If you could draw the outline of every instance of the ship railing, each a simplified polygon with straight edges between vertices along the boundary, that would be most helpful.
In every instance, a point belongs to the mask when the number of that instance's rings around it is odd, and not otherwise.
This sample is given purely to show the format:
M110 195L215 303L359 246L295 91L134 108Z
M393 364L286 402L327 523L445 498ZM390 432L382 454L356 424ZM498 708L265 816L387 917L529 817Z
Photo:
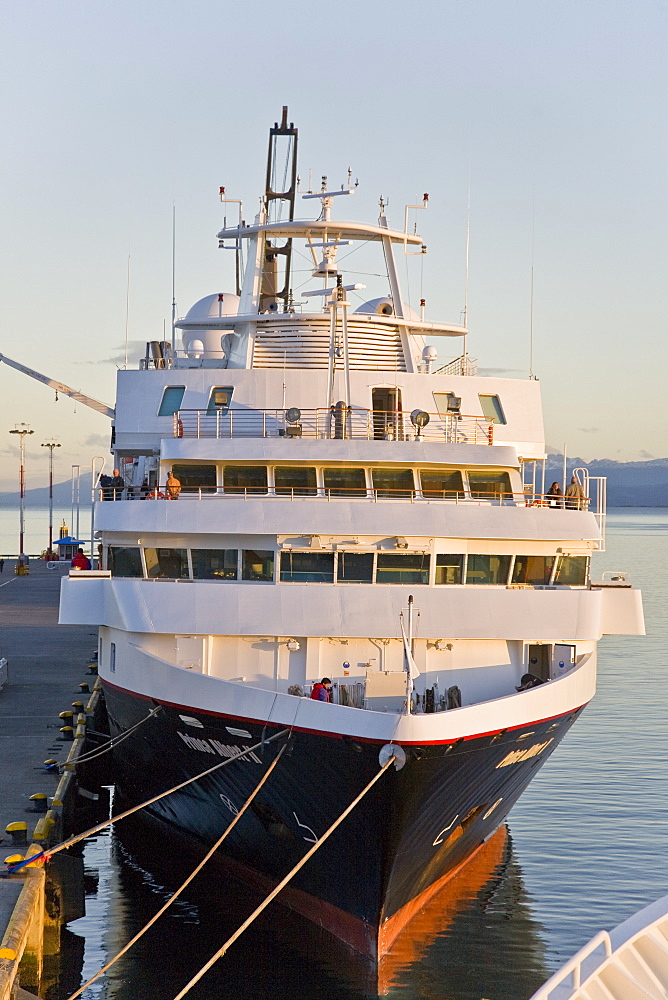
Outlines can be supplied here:
M239 500L324 500L330 502L354 500L372 502L395 501L399 500L411 503L442 502L461 504L548 508L552 509L589 510L592 501L588 498L555 498L547 494L474 489L467 490L390 488L294 486L235 486L221 487L180 485L176 497L174 486L165 485L150 487L129 487L125 489L99 488L94 491L94 500L168 500L185 499L212 500L218 499Z
M448 414L404 411L370 410L354 407L336 406L330 408L271 410L243 408L221 408L213 412L209 410L180 410L174 413L173 433L176 438L268 438L277 437L339 440L344 439L389 440L426 440L444 443L494 445L494 424L483 417L456 413ZM425 414L429 421L423 426L416 426L411 418L424 422L425 416L416 417L416 413Z

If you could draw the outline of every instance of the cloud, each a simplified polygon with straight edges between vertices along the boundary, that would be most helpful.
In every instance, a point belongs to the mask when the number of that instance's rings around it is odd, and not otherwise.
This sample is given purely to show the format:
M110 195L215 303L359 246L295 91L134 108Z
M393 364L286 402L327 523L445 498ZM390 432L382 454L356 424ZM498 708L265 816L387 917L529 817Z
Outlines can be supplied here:
M639 454L641 459L646 460L652 460L656 457L654 455L644 450L640 450Z
M91 434L84 440L83 445L88 447L97 448L102 448L107 449L110 441L110 436L101 434Z
M578 430L579 431L586 434L591 434L600 433L601 428L595 427L579 427Z
M493 377L497 376L502 377L521 377L527 373L522 369L489 368L488 368L478 368L478 374L482 376L488 376Z
M112 364L118 367L124 367L126 354L125 343L114 348L114 352L105 358L101 358L93 360L84 360L76 363L89 365L108 364ZM146 351L146 340L129 340L127 351L128 364L134 367L138 359L145 357Z

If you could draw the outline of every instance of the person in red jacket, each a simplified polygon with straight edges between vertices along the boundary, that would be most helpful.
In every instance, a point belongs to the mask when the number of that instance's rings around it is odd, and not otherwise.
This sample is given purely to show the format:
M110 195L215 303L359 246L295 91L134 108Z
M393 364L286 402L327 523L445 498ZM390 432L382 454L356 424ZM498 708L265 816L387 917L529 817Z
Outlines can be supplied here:
M91 564L89 560L84 554L83 549L79 548L76 555L74 557L71 562L71 567L81 570L91 570Z
M323 677L322 680L314 685L310 697L315 700L323 701L327 702L331 701L331 689L332 681L327 677Z

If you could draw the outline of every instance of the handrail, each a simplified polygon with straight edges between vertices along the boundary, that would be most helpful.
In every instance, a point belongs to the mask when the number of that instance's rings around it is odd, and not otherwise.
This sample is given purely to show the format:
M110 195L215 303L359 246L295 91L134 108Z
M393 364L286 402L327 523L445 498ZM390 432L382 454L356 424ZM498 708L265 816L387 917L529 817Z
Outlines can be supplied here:
M521 492L483 491L478 489L437 491L427 490L379 488L349 488L299 487L277 486L231 487L226 490L221 487L179 487L179 497L169 495L169 488L166 484L149 488L129 487L122 490L108 487L94 490L95 499L108 501L193 499L204 500L226 499L263 500L292 500L359 501L378 502L403 500L410 503L427 502L505 506L576 510L590 510L591 498L576 499L569 503L569 498L555 498L547 494ZM602 512L592 510L598 517Z
M494 445L494 424L482 416L454 413L450 414L430 413L427 425L418 429L412 424L410 411L371 410L357 407L348 407L338 411L336 407L301 410L298 421L289 423L283 409L257 409L228 407L214 411L181 409L175 412L173 418L173 433L176 438L199 438L272 437L321 439L412 440L425 440L469 444Z
M613 951L610 936L607 931L603 930L598 933L541 987L538 992L534 993L530 1000L549 1000L553 993L557 996L563 996L563 987L570 987L573 991L580 988L582 984L582 967L586 959L590 957L603 945L604 951L602 962L611 957ZM555 993L561 986L562 992ZM570 976L571 982L565 983ZM590 973L596 970L592 969Z

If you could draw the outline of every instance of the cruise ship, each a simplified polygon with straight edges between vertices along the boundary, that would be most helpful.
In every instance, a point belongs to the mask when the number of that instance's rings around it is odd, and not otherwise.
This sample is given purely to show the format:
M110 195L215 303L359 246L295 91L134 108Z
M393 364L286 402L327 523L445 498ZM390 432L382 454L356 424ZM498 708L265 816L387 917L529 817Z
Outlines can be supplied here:
M236 760L148 807L141 815L147 827L203 855L237 815L277 753L287 745L273 774L227 838L217 862L249 885L269 892L320 839L387 761L389 769L277 898L372 961L378 961L420 908L482 850L537 771L547 761L596 691L596 643L604 635L642 633L641 596L622 575L595 583L589 566L605 537L605 483L576 472L578 488L563 496L547 490L540 382L478 375L464 326L425 320L424 301L410 305L400 286L406 254L422 265L426 248L414 221L426 201L406 208L402 228L392 228L382 200L377 222L339 221L355 190L353 182L304 191L297 173L297 133L285 111L270 133L265 189L256 218L247 223L241 203L220 192L233 220L218 233L219 245L235 255L233 290L209 293L173 324L173 341L151 341L137 367L118 371L112 450L122 483L100 485L93 511L97 568L71 571L62 584L60 622L99 625L98 663L113 736L140 727L114 749L119 791L131 804L144 801L229 758ZM375 256L382 294L366 298L353 251Z

